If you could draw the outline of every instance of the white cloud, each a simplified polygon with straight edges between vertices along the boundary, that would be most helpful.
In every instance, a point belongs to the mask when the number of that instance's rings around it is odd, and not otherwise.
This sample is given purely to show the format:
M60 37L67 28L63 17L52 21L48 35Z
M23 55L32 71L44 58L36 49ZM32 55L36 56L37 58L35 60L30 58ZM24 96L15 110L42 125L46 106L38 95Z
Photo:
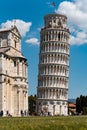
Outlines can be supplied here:
M15 24L17 27L22 37L26 36L26 33L29 31L32 24L32 22L26 22L22 20L18 19L14 20L16 21L12 20L8 20L0 25L1 28L8 28L14 25L14 21L15 23Z
M87 0L75 0L75 2L78 8L84 12L87 12L87 5L86 7L87 3Z
M87 43L87 0L75 0L72 2L65 1L61 3L60 4L57 10L56 11L57 13L61 13L66 15L68 18L68 25L70 29L71 35L71 44L75 44L79 45Z
M76 37L72 35L71 36L70 43L74 45L75 44L79 45L86 44L87 44L87 37L86 33L82 32L78 32L76 35Z
M35 45L39 45L39 40L36 38L32 38L28 39L24 42Z

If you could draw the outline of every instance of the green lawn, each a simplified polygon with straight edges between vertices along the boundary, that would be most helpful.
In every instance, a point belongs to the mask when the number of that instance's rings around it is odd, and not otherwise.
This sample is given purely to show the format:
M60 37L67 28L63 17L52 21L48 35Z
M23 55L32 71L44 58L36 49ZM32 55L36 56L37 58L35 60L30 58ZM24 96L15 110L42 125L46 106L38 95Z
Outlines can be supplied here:
M35 116L37 117L23 117L15 118L11 117L5 118L7 117L1 117L0 120L0 130L87 130L87 116L73 116L69 117L71 116L67 117L41 117Z

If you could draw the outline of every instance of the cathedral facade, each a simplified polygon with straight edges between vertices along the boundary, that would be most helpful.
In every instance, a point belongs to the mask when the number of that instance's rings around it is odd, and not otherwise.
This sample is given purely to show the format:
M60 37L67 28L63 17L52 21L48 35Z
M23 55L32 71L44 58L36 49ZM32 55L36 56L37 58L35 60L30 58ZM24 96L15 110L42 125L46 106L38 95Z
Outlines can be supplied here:
M27 70L28 66L26 58L22 55L21 50L21 37L19 32L16 26L12 26L12 27L7 29L5 28L0 30L0 114L4 116L13 115L11 116L16 116L27 115L28 111L28 77Z
M67 18L65 15L57 14L49 14L44 17L44 28L41 29L40 36L41 41L40 42L40 50L39 59L38 78L37 97L37 113L40 115L68 115L68 83L69 63L69 59L70 37L69 39L70 34L69 30L67 27Z

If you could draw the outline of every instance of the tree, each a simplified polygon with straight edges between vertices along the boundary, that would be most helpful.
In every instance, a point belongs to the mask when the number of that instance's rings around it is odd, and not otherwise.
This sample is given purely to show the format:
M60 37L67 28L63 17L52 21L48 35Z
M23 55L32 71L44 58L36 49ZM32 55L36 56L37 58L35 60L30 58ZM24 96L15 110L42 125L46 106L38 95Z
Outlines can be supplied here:
M76 102L76 112L78 113L82 113L82 111L84 115L85 113L87 116L87 96L82 96L82 95L79 97L77 97Z
M32 95L28 97L28 101L29 109L29 114L32 115L36 115L36 100L37 98L35 94L34 96Z
M81 104L79 96L76 100L76 112L80 113L81 111Z

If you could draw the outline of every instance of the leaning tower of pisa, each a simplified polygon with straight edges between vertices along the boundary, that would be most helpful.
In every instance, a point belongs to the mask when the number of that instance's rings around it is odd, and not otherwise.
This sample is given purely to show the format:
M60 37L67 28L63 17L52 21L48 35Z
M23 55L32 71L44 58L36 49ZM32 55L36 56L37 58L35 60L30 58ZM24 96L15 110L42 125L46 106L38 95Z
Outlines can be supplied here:
M49 14L44 17L44 28L41 29L40 38L40 48L39 61L38 74L38 78L37 97L37 113L41 115L67 115L68 113L68 81L69 63L69 49L70 45L69 38L70 33L68 28L67 27L66 22L67 24L67 18L65 15L57 14Z

